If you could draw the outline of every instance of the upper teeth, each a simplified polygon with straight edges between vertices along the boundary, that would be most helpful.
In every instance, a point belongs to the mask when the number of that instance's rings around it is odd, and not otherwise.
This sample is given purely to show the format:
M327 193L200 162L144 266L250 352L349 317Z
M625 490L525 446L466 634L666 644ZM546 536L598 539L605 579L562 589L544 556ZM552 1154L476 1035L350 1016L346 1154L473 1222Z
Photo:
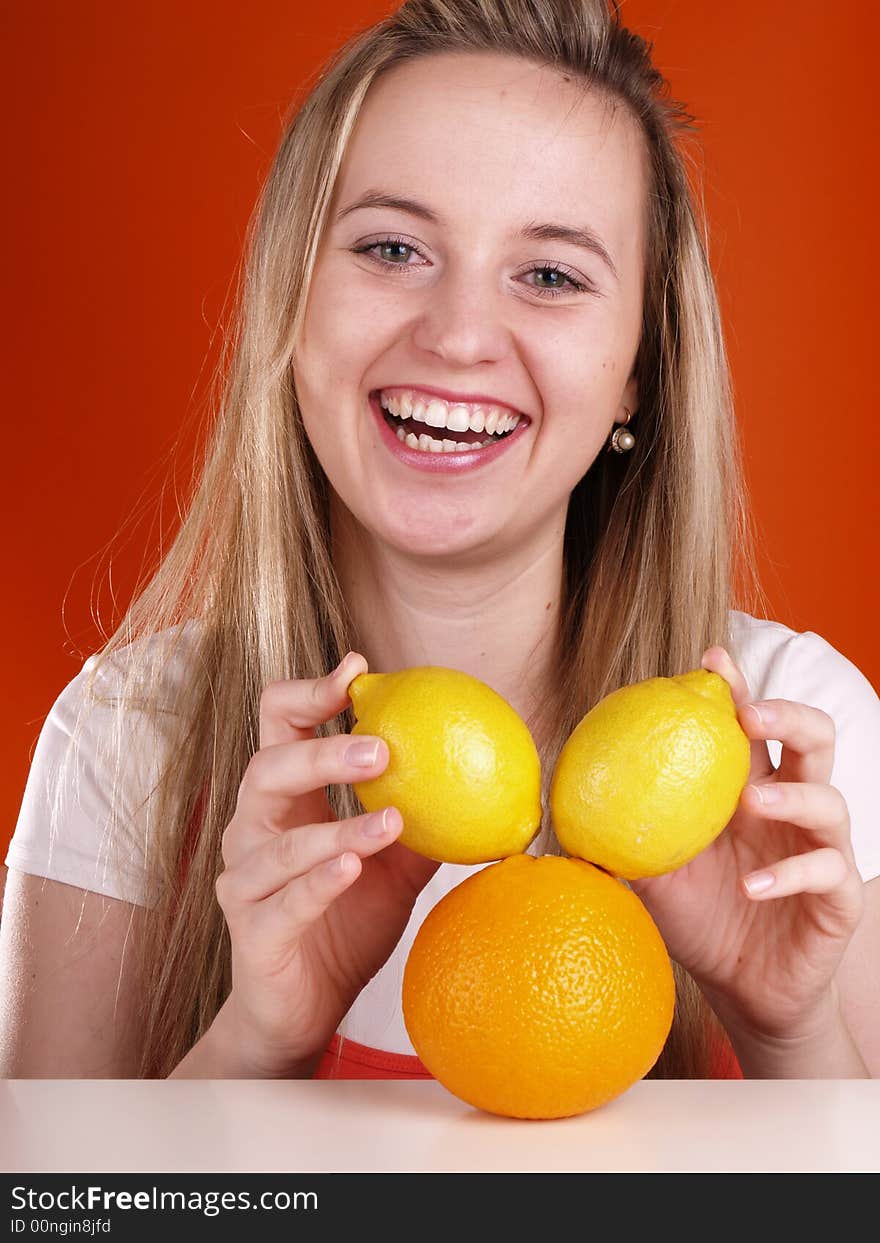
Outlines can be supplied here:
M520 420L520 416L488 404L475 404L451 403L436 397L422 397L409 389L390 394L380 393L381 406L392 414L404 420L410 418L436 428L445 428L455 431L465 431L469 429L477 433L484 432L498 435L513 430Z

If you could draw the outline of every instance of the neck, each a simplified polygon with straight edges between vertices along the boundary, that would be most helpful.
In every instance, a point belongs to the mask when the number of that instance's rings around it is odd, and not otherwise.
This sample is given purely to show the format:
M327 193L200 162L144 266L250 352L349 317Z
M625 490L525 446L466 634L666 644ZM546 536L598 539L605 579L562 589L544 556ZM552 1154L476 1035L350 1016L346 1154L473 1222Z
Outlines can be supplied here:
M354 648L366 657L371 672L390 672L416 666L435 665L456 669L479 678L507 700L529 725L540 746L542 707L552 685L552 661L562 586L564 514L554 526L515 548L473 550L466 556L421 558L381 542L365 530L334 497L330 507L334 564L354 626Z

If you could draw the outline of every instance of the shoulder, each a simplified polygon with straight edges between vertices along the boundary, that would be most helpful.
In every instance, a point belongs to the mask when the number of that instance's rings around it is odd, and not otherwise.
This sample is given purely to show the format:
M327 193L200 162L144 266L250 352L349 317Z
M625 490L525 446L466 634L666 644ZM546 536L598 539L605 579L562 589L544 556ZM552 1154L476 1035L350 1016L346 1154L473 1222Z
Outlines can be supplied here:
M37 739L16 824L6 858L8 866L139 904L148 903L143 852L155 828L153 798L185 717L185 689L199 627L190 623L137 640L128 646L90 656L52 704Z
M874 687L862 671L846 656L820 635L812 631L797 631L780 622L732 610L730 616L730 649L756 698L790 698L828 710L826 704L832 704L836 722L843 723L866 710L871 716L880 702Z
M158 633L138 638L130 644L108 651L98 651L87 658L76 675L63 687L51 707L46 720L49 735L60 739L105 728L111 718L128 723L141 716L167 713L172 709L189 676L201 627L198 621L192 620Z
M50 739L74 738L84 757L94 757L101 768L109 764L134 782L157 781L163 758L176 743L188 709L186 690L191 681L200 623L192 621L140 638L125 646L89 656L78 675L66 686L54 704L48 722Z
M880 698L867 676L847 657L823 637L812 631L799 632L779 622L731 611L729 635L730 653L744 674L754 699L784 699L817 708L828 714L835 724L835 758L830 784L840 790L846 800L850 816L853 847L860 871L865 881L880 874L880 821L876 809L878 800L874 772L880 752ZM773 763L778 764L782 745L773 741L768 745Z
M71 693L71 687L84 692L94 686L101 694L114 695L142 692L152 685L161 704L171 702L174 693L187 680L203 625L195 618L160 632L143 636L126 645L107 651L97 652L87 658L79 672L61 694Z

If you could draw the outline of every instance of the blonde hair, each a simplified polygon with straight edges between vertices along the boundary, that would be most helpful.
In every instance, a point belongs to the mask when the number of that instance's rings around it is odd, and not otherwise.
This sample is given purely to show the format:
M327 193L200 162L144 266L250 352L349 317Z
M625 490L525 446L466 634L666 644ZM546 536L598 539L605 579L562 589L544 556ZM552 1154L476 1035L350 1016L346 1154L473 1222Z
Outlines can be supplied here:
M143 992L141 1077L165 1077L211 1024L231 985L229 936L213 887L222 866L220 846L246 765L259 744L258 709L262 689L273 680L322 676L350 649L353 626L330 556L327 481L307 439L291 377L290 362L337 173L366 92L382 73L407 60L445 52L501 52L554 68L627 107L642 129L650 174L643 327L635 368L639 395L636 446L629 454L600 453L571 495L565 533L561 615L545 702L547 735L541 761L547 782L563 742L590 707L620 685L695 668L706 646L723 641L737 656L728 620L731 607L754 612L762 596L754 571L753 544L719 313L703 230L692 202L683 139L694 124L651 63L651 45L622 26L618 10L601 0L408 0L398 10L341 46L288 121L248 230L234 327L217 374L217 412L176 538L94 660L92 700L99 702L103 665L124 647L118 736L105 761L118 773L129 714L137 711L161 733L174 723L176 740L149 795L151 809L141 845L155 902L135 947ZM673 1029L653 1076L703 1077L710 1073L711 1014L692 980L676 965L678 998ZM169 697L159 686L176 645L188 635L186 676ZM327 790L336 817L363 811L349 785ZM326 735L352 729L350 710L318 731ZM546 818L538 843L547 853L560 851ZM132 826L116 825L120 839Z

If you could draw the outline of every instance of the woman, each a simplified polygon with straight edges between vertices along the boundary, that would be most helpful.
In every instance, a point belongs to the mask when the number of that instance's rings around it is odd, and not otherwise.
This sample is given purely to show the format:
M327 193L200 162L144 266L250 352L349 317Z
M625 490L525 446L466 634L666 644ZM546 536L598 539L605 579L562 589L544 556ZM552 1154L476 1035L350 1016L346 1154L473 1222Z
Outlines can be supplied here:
M382 740L352 739L348 685L357 672L436 663L486 680L524 716L538 742L546 784L564 740L593 703L620 685L705 664L728 679L753 751L751 785L722 836L686 869L636 884L676 962L678 1002L673 1031L653 1074L787 1076L866 1076L880 1068L877 971L880 852L871 832L867 757L880 741L880 704L864 676L824 641L746 612L733 583L753 565L717 302L676 139L689 120L650 63L649 48L598 0L412 0L338 53L286 131L256 214L229 381L199 488L173 548L114 636L60 697L41 736L11 852L2 934L4 1075L237 1077L420 1073L400 1018L400 976L410 943L428 908L473 869L433 863L399 846L396 810L365 817L350 784L385 768ZM546 819L532 852L559 850Z

